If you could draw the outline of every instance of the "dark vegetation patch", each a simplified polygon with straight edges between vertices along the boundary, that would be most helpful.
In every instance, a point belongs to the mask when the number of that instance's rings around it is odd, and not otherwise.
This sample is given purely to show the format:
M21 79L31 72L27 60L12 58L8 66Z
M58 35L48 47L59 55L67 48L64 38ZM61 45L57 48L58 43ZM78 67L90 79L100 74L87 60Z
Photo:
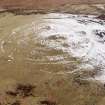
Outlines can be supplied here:
M104 45L105 41L105 30L96 30L92 32L97 36L98 42L103 43Z
M21 102L17 101L11 104L12 105L20 105L20 103Z
M36 86L33 86L29 84L30 85L25 85L19 84L17 87L17 91L23 95L25 98L25 96L29 96L32 95L32 92L35 87Z
M89 22L89 21L85 19L79 20L81 19L76 20L78 21L78 23L87 25Z
M57 35L53 35L48 37L49 40L55 40L59 39L63 40L67 39L65 37L61 36L59 34Z
M90 23L96 23L101 25L105 24L104 23L102 19L97 21L93 19L83 19L81 20L76 20L81 24L85 24L86 25ZM100 18L95 17L98 19Z
M96 18L98 19L105 20L105 14L101 14L103 15L100 15Z
M16 91L8 91L5 93L11 96L17 96L18 95L24 97L33 96L33 91L35 87L35 86L29 84L25 85L21 84L18 84L15 90Z
M95 30L95 34L101 38L105 37L105 30Z
M34 9L36 10L32 9L18 9L20 8L16 9L10 9L6 8L2 11L0 11L0 13L6 13L4 12L13 13L15 15L26 15L39 14L47 14L49 12L42 9Z
M17 96L18 94L18 92L11 91L7 91L6 94L12 96Z
M40 101L40 104L45 105L57 105L56 102L47 100L42 100L44 101Z

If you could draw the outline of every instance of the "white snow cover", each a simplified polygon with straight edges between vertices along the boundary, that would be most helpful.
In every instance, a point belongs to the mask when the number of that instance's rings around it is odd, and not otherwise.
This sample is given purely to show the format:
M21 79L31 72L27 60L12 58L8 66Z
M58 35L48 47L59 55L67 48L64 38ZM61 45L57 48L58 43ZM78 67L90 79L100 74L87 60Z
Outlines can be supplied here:
M71 55L78 58L83 59L84 62L95 68L102 70L102 75L97 76L95 79L98 80L105 81L105 32L105 22L102 20L98 19L94 16L77 15L65 14L58 14L52 13L50 14L44 15L42 19L42 23L36 25L41 28L39 28L40 32L39 34L43 39L41 40L44 40L43 44L45 44L49 47L56 49L61 49L66 52L67 52ZM67 46L64 46L65 45Z
M18 29L13 30L13 32L17 32L18 31L24 35L22 38L26 42L28 39L27 35L31 33L35 35L35 37L37 37L41 39L41 43L45 45L50 48L55 49L59 49L65 51L63 52L68 52L69 55L75 57L82 59L83 63L81 67L90 69L95 68L93 69L98 69L102 74L95 77L96 80L99 80L105 82L105 21L103 20L97 19L96 16L88 15L81 15L63 14L55 13L51 13L49 14L39 15L39 17L37 20L35 17L35 21L33 21L30 25L30 23L25 25L25 26L17 28ZM56 57L50 57L48 56L47 58L52 61L53 60L60 60L64 59L60 56Z

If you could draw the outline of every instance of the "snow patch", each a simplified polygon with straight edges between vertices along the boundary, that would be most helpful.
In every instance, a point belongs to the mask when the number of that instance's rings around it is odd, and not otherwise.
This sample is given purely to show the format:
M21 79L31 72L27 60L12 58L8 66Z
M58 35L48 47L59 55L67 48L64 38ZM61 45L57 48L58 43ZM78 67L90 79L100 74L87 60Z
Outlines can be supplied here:
M40 35L43 40L45 40L46 47L47 46L56 49L61 49L65 52L67 52L74 57L80 58L84 60L85 63L86 61L88 65L89 64L94 67L100 67L100 71L103 70L103 74L100 76L96 77L96 80L100 80L105 81L105 35L101 32L105 31L105 23L103 20L97 19L96 18L96 17L91 15L91 16L80 15L62 14L56 14L52 13L44 16L43 17L42 21L44 21L45 25L44 24L45 29L40 31L39 35ZM59 36L58 39L47 39L50 37L55 35L60 36L66 38L63 40L59 40ZM99 34L94 33L96 32L94 31L99 30ZM45 28L48 27L49 27L49 29ZM103 36L103 37L100 36L104 35ZM68 46L63 46L66 45ZM41 26L41 24L39 25ZM39 28L41 29L41 27Z

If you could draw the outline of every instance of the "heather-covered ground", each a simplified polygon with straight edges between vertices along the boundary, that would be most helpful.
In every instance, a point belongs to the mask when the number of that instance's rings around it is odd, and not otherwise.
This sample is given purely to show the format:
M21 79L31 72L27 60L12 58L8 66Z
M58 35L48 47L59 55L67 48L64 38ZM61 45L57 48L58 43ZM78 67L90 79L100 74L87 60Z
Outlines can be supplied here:
M8 11L15 12L17 15L19 13L23 14L38 13L54 12L62 12L75 13L96 14L104 13L105 11L105 1L103 0L98 1L100 0L0 0L0 9L1 13L3 11Z
M55 7L59 7L57 6L62 7L63 5L70 4L104 4L105 2L104 0L0 0L0 7L5 8L6 8L6 7L10 9L13 8L19 8L22 9L20 8L29 9L31 8L32 9L38 9L36 8L41 9L50 8Z

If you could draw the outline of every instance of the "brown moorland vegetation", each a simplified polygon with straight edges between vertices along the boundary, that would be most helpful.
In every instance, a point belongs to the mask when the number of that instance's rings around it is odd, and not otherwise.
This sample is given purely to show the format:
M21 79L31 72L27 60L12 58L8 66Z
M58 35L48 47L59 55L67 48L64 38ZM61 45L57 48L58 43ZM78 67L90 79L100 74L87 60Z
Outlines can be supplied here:
M100 4L105 3L105 0L0 0L0 8L3 9L44 9L42 8L46 9L50 8L53 7L51 8L58 7L68 4L95 4L99 3Z

